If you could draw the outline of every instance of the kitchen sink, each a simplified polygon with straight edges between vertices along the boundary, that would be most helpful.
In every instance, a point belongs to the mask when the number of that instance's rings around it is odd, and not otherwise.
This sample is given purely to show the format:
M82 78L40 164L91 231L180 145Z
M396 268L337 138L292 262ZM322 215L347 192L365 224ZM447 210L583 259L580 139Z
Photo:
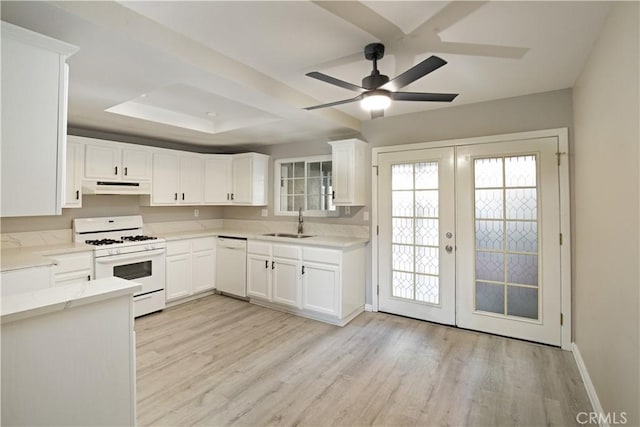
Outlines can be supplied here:
M263 234L263 236L277 237L292 238L299 239L313 237L315 236L311 235L300 234L280 233L266 233L268 234Z

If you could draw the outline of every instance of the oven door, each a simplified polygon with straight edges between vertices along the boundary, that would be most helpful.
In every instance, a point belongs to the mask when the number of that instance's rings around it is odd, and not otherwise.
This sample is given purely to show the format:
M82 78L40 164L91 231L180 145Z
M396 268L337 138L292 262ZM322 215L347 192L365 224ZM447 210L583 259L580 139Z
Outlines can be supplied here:
M125 254L97 257L95 260L95 272L96 278L112 277L113 276L134 281L142 285L142 290L134 295L138 295L165 289L165 248Z

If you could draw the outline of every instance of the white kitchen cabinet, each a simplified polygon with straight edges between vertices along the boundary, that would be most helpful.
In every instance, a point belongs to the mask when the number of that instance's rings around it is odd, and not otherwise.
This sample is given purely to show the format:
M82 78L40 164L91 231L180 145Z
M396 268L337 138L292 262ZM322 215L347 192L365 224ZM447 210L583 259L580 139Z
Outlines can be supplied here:
M245 153L232 156L232 187L231 200L232 204L241 205L250 205L259 206L268 204L268 192L267 192L269 156L257 153Z
M193 282L192 289L194 294L214 289L215 285L215 238L209 237L192 240L192 260Z
M203 199L203 159L199 156L182 155L180 159L180 193L178 201L178 204L194 205L201 204Z
M248 292L251 302L342 326L364 310L366 257L364 244L342 249L320 247L308 245L282 244L256 240L248 240L247 266Z
M202 204L203 192L203 159L197 155L181 155L179 151L167 151L153 153L152 182L151 198L143 199L143 203L151 205L197 205Z
M249 241L247 249L247 294L252 297L291 307L300 308L301 304L300 296L301 254L301 248L296 246L275 244L264 242Z
M271 300L271 278L272 274L271 269L272 264L270 255L263 255L261 254L247 253L247 296L252 297L259 298L267 301Z
M60 215L64 199L63 179L65 158L68 73L65 60L79 49L68 44L2 21L1 28L1 118L0 217L23 216Z
M82 140L85 144L85 178L90 180L133 181L144 181L151 179L152 161L152 150L140 147L138 148L132 144L125 144L108 141L89 138L78 137L78 140Z
M93 252L87 252L69 253L65 254L49 255L48 257L54 261L53 272L53 286L62 286L75 283L81 283L94 279L94 267Z
M366 162L366 156L368 145L366 142L356 139L347 139L349 140L333 141L328 143L332 146L332 172L334 196L333 204L339 206L362 206L366 204L366 184L365 180L367 167Z
M231 194L233 190L231 185L232 177L232 166L233 158L229 155L205 155L204 164L204 196L203 200L205 204L223 205L227 204L231 204Z
M203 237L202 238L186 239L167 242L166 265L166 301L178 300L199 293L215 289L215 237Z
M303 297L302 306L303 309L309 310L333 316L339 316L340 312L339 308L340 302L340 267L335 265L304 261L304 273L302 276L302 293Z
M0 273L0 296L4 297L7 296L35 291L51 287L53 280L52 265L47 265L28 268L4 271Z
M72 142L73 136L68 137L66 152L66 165L64 189L65 198L63 208L82 208L82 182L84 174L84 145L78 142Z

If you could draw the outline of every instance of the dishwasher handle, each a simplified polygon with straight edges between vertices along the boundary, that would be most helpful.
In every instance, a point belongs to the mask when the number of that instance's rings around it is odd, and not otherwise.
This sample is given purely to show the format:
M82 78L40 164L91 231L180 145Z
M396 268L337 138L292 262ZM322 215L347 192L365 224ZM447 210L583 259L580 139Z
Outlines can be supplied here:
M246 239L235 238L231 237L226 237L219 236L217 239L217 246L220 247L230 249L246 250Z

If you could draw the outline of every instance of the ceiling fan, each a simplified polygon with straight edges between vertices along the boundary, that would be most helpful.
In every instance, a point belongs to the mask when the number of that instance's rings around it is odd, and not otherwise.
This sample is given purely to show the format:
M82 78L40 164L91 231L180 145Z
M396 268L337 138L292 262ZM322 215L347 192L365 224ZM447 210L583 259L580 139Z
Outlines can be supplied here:
M459 94L435 93L397 92L397 90L402 88L445 65L447 62L436 56L431 56L391 80L385 75L381 74L377 68L377 63L384 55L384 45L380 43L372 43L365 46L364 53L365 59L373 61L373 69L370 75L363 78L361 87L319 72L310 72L305 75L333 85L360 93L356 97L339 101L307 107L306 110L311 110L339 105L356 101L360 101L363 108L370 111L372 119L384 116L384 109L390 105L391 101L450 102Z

